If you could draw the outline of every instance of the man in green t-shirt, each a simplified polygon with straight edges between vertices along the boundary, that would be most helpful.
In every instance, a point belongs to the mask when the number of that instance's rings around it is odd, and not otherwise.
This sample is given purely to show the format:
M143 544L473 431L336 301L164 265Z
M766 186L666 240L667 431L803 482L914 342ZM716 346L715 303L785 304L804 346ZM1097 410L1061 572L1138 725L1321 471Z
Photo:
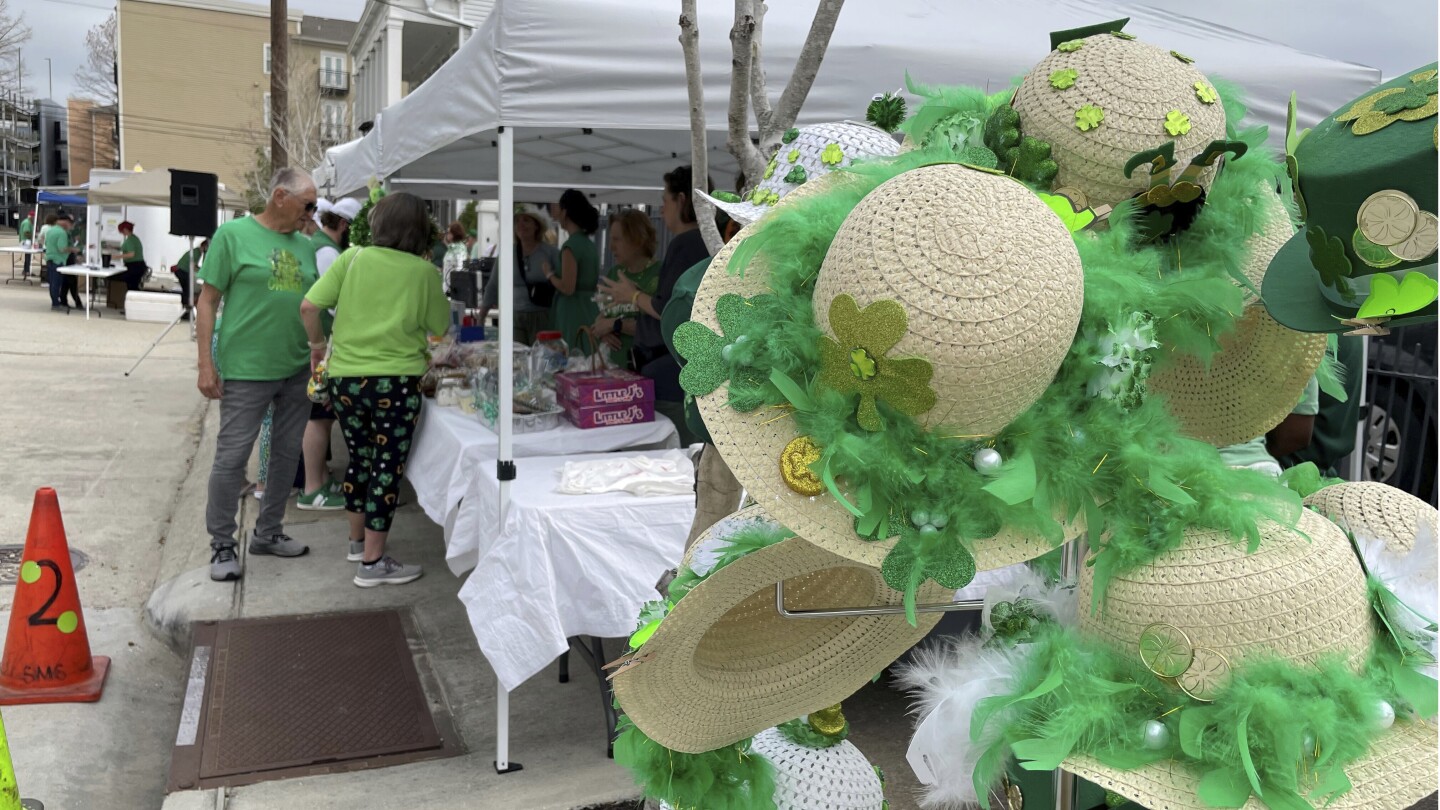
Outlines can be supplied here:
M209 247L210 241L207 237L196 248L183 254L177 261L172 270L181 288L181 300L183 312L181 319L187 321L191 319L191 308L193 304L191 297L191 287L194 270L200 266Z
M237 502L245 481L246 467L267 409L274 406L268 481L289 482L297 469L303 432L311 409L305 388L310 374L310 349L299 313L300 303L317 278L314 247L300 227L315 211L317 195L313 180L302 170L287 167L274 175L267 207L259 214L225 223L214 234L199 276L204 285L197 302L198 388L207 398L220 400L220 426L209 485L206 521L212 544L211 579L222 581L239 579L242 571L235 551ZM282 532L289 487L268 487L249 544L250 555L301 556L309 549ZM223 300L225 311L212 359L211 343L218 311Z
M52 305L52 311L66 309L65 300L66 287L65 276L58 272L58 268L70 265L72 254L79 252L79 248L72 246L70 230L73 220L70 214L62 212L57 217L56 223L46 231L44 241L45 270L47 274ZM77 292L72 292L77 308L83 308Z
M19 226L19 239L22 246L27 246L31 240L33 235L34 224L28 213L22 220ZM23 278L28 278L31 270L31 255L27 252L24 256Z

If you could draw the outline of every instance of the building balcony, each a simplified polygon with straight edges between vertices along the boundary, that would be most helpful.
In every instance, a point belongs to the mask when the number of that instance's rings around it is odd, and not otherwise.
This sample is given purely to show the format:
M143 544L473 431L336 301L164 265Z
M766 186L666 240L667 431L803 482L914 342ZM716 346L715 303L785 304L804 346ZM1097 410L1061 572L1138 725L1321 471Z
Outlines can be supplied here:
M322 91L327 93L342 94L347 93L349 89L349 75L347 71L320 68L319 72L319 86Z

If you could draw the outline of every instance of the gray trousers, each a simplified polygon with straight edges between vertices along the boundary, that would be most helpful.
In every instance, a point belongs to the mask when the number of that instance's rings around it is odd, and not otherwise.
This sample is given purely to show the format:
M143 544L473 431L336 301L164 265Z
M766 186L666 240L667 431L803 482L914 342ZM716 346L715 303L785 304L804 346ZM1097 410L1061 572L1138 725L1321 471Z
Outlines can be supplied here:
M212 547L230 546L236 543L238 501L246 479L246 468L267 409L273 403L275 407L266 491L257 519L256 532L262 538L281 533L292 481L299 461L304 430L312 407L306 389L310 373L308 367L288 379L272 381L225 381L220 406L220 424L215 457L209 482L206 521Z

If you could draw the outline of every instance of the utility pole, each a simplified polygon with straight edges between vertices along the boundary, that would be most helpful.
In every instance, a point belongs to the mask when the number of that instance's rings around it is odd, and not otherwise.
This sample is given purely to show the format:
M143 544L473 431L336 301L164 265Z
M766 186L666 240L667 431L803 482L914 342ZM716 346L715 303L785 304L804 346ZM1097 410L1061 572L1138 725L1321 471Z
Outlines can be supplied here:
M288 105L287 90L288 68L288 15L287 0L271 0L270 36L271 42L270 85L271 159L272 169L277 171L288 166L289 160L285 145L288 126Z

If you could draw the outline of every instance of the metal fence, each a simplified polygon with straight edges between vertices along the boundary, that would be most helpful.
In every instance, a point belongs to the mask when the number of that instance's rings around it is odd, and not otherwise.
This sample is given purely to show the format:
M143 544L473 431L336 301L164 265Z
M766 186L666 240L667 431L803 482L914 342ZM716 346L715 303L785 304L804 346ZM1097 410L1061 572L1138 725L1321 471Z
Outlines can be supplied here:
M1437 443L1437 409L1440 405L1440 397L1437 393L1437 332L1435 323L1393 330L1388 336L1370 338L1366 365L1365 396L1361 411L1360 441L1357 450L1362 454L1359 473L1361 479L1391 484L1433 504L1437 503L1436 449Z

